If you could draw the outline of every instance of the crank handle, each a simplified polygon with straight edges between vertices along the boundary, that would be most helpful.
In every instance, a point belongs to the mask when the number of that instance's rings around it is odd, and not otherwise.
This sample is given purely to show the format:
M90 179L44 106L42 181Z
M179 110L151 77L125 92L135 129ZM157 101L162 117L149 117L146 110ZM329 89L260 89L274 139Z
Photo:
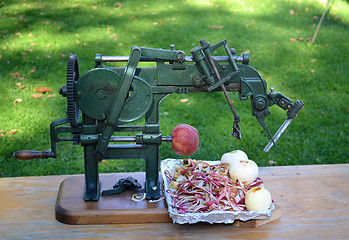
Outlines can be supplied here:
M53 153L48 151L41 151L25 150L21 150L23 151L18 151L13 154L13 157L20 160L30 160L35 159L44 158L44 159L53 157Z

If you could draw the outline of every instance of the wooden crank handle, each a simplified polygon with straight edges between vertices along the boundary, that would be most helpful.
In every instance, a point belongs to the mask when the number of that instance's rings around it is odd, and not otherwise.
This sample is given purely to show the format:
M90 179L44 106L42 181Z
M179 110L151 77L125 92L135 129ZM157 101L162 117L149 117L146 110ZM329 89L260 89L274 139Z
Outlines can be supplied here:
M25 150L21 150L23 151L18 151L13 154L13 157L20 160L28 160L42 158L48 158L52 157L52 152L46 151L41 151Z

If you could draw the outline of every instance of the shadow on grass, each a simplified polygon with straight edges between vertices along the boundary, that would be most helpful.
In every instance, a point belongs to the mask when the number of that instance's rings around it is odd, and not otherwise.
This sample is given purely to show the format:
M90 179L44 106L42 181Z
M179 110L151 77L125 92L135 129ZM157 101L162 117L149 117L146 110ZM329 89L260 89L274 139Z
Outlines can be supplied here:
M337 47L323 51L325 42L319 38L320 44L312 46L300 41L290 43L289 38L310 37L314 30L310 25L318 23L311 18L315 15L321 15L323 10L320 5L303 2L295 4L290 2L277 2L275 9L271 3L270 11L257 11L259 7L265 9L263 2L249 2L250 8L239 3L225 3L218 7L214 5L197 5L183 1L176 2L166 1L159 2L155 1L120 1L120 6L114 1L98 1L91 5L80 5L76 3L43 3L35 8L26 6L38 4L28 1L26 5L11 1L1 8L12 9L12 13L4 13L1 28L7 30L2 33L5 38L4 46L14 45L13 50L6 49L1 58L1 92L6 99L0 99L1 119L5 132L18 127L18 134L0 139L0 145L9 147L0 150L2 164L12 161L14 165L4 175L18 174L14 169L22 163L13 162L12 152L20 149L31 148L41 150L48 149L49 122L64 117L65 109L65 100L58 95L58 88L65 84L66 59L70 52L78 54L82 74L92 67L95 54L100 52L104 55L128 55L133 45L168 49L172 42L189 56L191 47L199 45L199 39L204 38L212 43L227 39L230 46L236 48L239 55L243 51L249 50L251 58L251 66L255 67L267 77L268 84L276 85L281 92L293 99L298 97L308 105L295 122L295 127L290 129L293 143L284 142L280 144L280 149L286 149L288 144L302 147L293 154L274 152L276 156L265 159L288 158L293 165L298 159L306 157L312 158L323 157L316 153L318 146L311 146L311 154L305 154L307 146L303 146L303 139L315 135L320 138L321 132L315 128L321 128L322 120L317 120L314 128L307 122L318 109L326 107L325 99L317 98L319 93L323 97L331 86L334 92L342 85L343 79L337 85L320 78L324 74L329 74L328 70L324 71L318 70L314 75L299 68L301 64L311 68L310 59L336 59L328 56L332 53L337 54L347 47L346 42L337 42ZM178 104L178 97L166 99L162 104L171 113L171 117L161 116L163 123L172 125L184 117L189 121L196 123L205 136L201 147L202 151L194 156L199 159L216 159L226 151L238 148L245 148L255 159L267 156L260 152L267 139L257 122L250 114L250 107L248 103L241 103L238 112L244 116L245 141L237 143L222 134L230 135L232 118L228 108L223 111L216 108L227 107L224 98L216 94L204 94L200 96L189 97L196 103L190 106ZM34 88L44 84L52 89L57 95L51 99L34 99L30 97ZM16 70L25 76L26 90L19 91L15 84L20 80L9 77ZM330 17L320 31L324 32L338 25L338 21ZM217 130L220 136L210 136L210 132L221 122L224 127ZM38 44L32 46L26 39L31 32L35 36L31 41ZM21 107L13 103L19 96L24 99ZM345 74L338 63L336 71L341 77ZM74 159L81 158L81 152L74 150ZM269 125L274 133L280 124ZM13 43L22 39L26 43L18 46ZM329 108L335 109L338 103L332 101ZM163 156L171 155L168 145ZM63 156L70 153L71 149L63 149ZM347 30L348 24L340 24L340 28ZM318 104L311 109L307 108L313 102ZM33 67L37 70L33 75L29 73ZM331 141L338 142L335 136L330 136ZM50 42L41 41L46 35ZM30 163L24 163L23 167L30 168ZM326 142L319 142L319 146L324 146ZM344 149L336 149L337 155ZM338 104L345 109L344 102ZM53 47L47 48L52 40ZM65 164L63 157L58 160ZM14 15L16 6L20 7ZM214 114L213 120L208 113ZM49 59L42 56L51 55ZM344 113L338 116L343 119ZM299 130L306 132L304 136ZM267 165L267 159L262 164ZM290 10L295 11L292 16ZM24 174L24 170L19 173Z

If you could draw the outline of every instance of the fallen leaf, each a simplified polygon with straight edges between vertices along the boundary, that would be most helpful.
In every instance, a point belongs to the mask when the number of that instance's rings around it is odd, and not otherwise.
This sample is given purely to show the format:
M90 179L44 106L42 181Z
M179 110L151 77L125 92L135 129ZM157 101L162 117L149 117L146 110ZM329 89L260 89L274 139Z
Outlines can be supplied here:
M326 113L321 109L317 109L317 112L321 113L323 115Z
M298 40L294 38L290 38L291 43L292 42L296 42Z
M277 165L279 164L275 161L269 160L268 163L270 165Z
M310 62L315 63L316 61L316 59L312 59L311 61L310 59Z
M18 72L13 72L15 73L10 73L10 76L14 78L20 78L20 73Z
M209 26L209 28L214 29L221 29L225 27L222 25L221 26L213 25L214 26Z
M11 130L5 134L8 136L15 134L17 131L17 129L12 129L14 130Z
M189 101L188 99L181 99L180 102L185 103Z
M24 101L21 99L15 99L14 102L14 104Z
M115 8L116 9L120 9L122 6L123 5L119 2L115 2L115 4L113 5Z
M33 69L31 69L30 74L32 74L36 71L33 67Z
M44 93L48 92L52 92L52 90L46 87L41 87L39 88L35 88L34 91L37 92Z
M316 20L318 19L318 16L312 16L314 17L311 19Z
M31 97L36 98L43 98L44 96L40 94L32 94Z
M310 72L313 73L316 71L313 69L311 69Z
M49 94L48 97L51 98L55 96L55 94Z

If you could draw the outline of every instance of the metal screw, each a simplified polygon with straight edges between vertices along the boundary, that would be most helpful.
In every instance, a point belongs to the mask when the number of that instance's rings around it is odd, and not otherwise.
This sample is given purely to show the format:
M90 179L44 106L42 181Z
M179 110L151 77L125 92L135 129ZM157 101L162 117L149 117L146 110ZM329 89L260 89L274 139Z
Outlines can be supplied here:
M232 48L231 47L231 51L232 55L236 55L237 53L236 49Z
M97 90L95 94L96 94L96 97L100 100L104 100L107 96L107 91L106 93L105 89L101 88Z
M184 58L184 56L182 52L178 52L177 56L177 60L181 62Z

